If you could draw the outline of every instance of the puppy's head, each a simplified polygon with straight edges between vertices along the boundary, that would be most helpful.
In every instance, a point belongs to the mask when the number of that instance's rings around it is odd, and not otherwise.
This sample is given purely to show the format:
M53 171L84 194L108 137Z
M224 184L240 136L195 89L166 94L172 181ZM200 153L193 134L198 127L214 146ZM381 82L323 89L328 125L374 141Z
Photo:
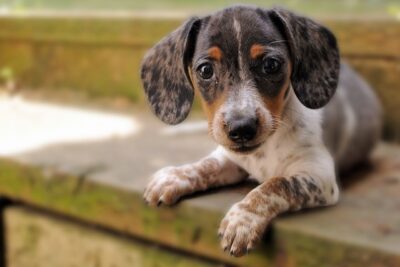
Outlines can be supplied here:
M211 136L220 144L231 150L244 153L256 149L277 129L289 90L293 89L300 102L308 108L315 109L322 107L330 100L337 86L339 69L339 55L335 37L329 30L311 20L281 9L264 10L252 7L235 6L203 18L192 18L153 47L146 56L143 62L141 75L145 91L154 113L163 121L170 124L176 124L184 120L190 111L195 90L201 97L203 106L208 118Z

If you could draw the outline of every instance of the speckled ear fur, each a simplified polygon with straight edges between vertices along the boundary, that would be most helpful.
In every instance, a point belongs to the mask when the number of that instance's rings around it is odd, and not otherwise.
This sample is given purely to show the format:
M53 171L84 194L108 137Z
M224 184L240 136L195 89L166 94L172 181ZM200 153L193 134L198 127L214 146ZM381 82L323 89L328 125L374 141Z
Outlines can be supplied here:
M164 38L151 49L146 55L142 63L141 70L141 77L144 89L153 112L164 122L170 124L175 124L179 123L185 119L189 113L193 102L194 92L188 73L188 67L194 52L196 39L200 26L200 19L196 18L191 18L173 32Z
M287 40L292 60L293 68L291 80L295 93L302 104L311 109L317 109L322 107L327 104L335 92L338 82L340 64L339 51L337 45L336 39L332 33L325 27L307 18L296 15L284 9L276 8L270 11L270 15L273 21Z

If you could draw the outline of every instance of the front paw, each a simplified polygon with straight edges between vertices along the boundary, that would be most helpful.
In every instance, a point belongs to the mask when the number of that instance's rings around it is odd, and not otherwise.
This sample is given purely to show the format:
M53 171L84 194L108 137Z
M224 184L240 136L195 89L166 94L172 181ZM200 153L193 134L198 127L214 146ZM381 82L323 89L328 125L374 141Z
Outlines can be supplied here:
M218 233L221 238L221 245L224 251L228 251L232 255L238 257L243 255L254 248L258 243L262 236L268 223L267 219L248 210L245 205L238 202L228 212L222 221Z
M167 167L160 170L154 174L150 182L146 188L144 194L144 199L149 205L153 206L157 206L161 204L171 205L175 203L180 197L186 194L190 193L190 182L188 178L179 168L175 167Z

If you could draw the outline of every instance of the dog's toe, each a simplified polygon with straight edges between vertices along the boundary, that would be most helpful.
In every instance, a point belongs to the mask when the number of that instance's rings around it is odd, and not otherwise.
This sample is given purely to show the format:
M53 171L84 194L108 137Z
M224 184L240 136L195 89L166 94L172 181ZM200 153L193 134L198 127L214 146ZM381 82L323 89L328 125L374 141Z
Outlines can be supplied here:
M228 251L233 256L239 257L244 255L254 248L259 241L264 231L268 222L255 214L250 214L247 212L240 210L237 205L234 205L222 221L219 230L219 234L222 236L221 241L221 245L224 251Z
M149 184L145 190L143 195L145 202L152 206L160 206L161 204L170 205L174 204L181 196L191 192L191 188L188 181L179 176L179 172L176 171L176 168L171 167L167 167L155 173L152 179Z

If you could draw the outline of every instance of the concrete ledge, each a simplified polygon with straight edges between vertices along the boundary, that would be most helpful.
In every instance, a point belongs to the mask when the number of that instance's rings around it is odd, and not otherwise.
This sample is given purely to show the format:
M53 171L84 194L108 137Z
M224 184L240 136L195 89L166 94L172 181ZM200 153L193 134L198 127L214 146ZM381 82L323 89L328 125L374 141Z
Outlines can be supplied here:
M399 148L393 149L386 147L381 147L375 162L384 166L376 166L372 170L358 178L357 184L348 187L343 195L341 203L336 207L295 214L277 219L273 225L271 235L258 250L241 259L234 259L221 252L215 232L222 217L228 206L238 200L250 189L252 185L238 187L211 193L183 201L173 208L149 208L142 203L141 192L128 191L107 186L74 176L47 172L43 167L28 167L5 160L0 160L0 195L30 206L37 207L96 225L102 226L124 234L138 237L171 247L198 257L243 266L263 266L267 264L281 264L277 266L321 266L321 261L327 266L398 266L400 262L400 236L396 230L400 222L396 210L399 205L397 195L400 183ZM396 161L389 159L397 155ZM383 200L380 195L386 195Z
M125 138L113 138L97 142L58 144L13 156L8 159L0 158L0 196L11 199L19 203L106 228L130 236L134 236L212 261L244 266L264 266L270 264L281 266L318 266L322 259L326 266L347 266L376 266L382 262L394 267L400 265L400 235L397 230L400 223L398 215L400 182L400 147L382 144L375 154L371 166L350 177L342 177L345 185L340 204L335 207L293 214L279 218L273 224L264 242L256 251L243 258L236 259L224 254L220 248L216 233L221 219L230 206L241 199L255 184L248 184L212 191L187 198L174 207L150 208L142 202L142 192L151 173L163 166L180 164L193 161L205 155L214 146L205 134L174 135L170 136L161 133L162 126L152 117L137 117L145 126L140 133Z

